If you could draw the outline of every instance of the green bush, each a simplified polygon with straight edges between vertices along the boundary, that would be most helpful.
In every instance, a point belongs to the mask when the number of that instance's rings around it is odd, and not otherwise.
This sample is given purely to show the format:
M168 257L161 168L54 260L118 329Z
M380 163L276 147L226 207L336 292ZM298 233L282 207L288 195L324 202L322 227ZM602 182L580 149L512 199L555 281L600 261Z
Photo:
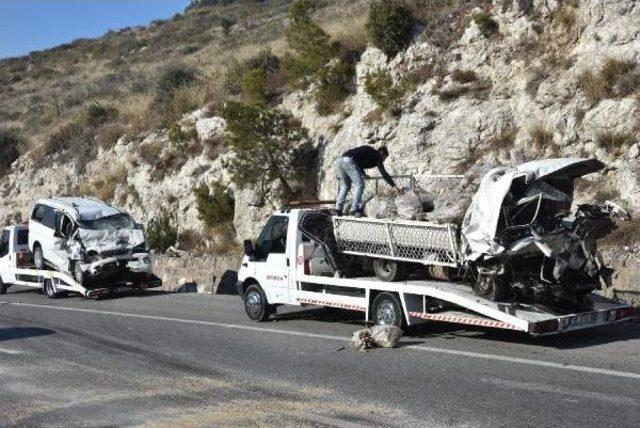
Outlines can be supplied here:
M370 5L369 16L366 26L370 41L390 58L394 56L407 47L411 39L413 24L414 26L414 19L411 11L403 2L392 0L376 0Z
M97 128L107 123L112 122L117 118L118 114L118 110L114 107L107 105L102 104L96 101L91 104L87 109L84 115L83 119L87 126L94 128Z
M226 222L233 220L234 214L235 202L232 194L223 186L219 183L215 183L210 189L206 184L203 183L192 190L196 198L197 209L199 214L199 218L207 227L212 228Z
M170 247L176 244L177 238L177 228L174 219L167 209L162 209L158 214L147 226L146 233L150 248L165 252Z
M245 72L242 77L242 91L247 101L251 104L258 105L262 105L266 103L269 97L267 95L265 87L267 78L265 72L259 68L255 68Z
M478 27L480 31L486 38L490 38L498 32L499 28L498 24L489 13L484 12L480 12L473 16L473 20Z
M25 143L16 131L3 128L0 128L0 177L1 177L8 173L11 165L20 155L20 147L24 145Z
M270 49L266 49L261 51L256 55L241 62L236 62L229 67L226 72L224 82L224 88L227 93L231 95L241 95L243 92L243 81L246 73L255 70L261 70L264 74L266 78L275 74L280 70L280 59L272 53Z
M314 94L318 112L323 115L334 113L339 110L342 104L352 91L355 81L355 69L352 65L342 60L338 60L334 63L323 67L317 74L316 80L317 88Z
M156 102L161 102L172 97L175 91L191 84L197 80L198 74L194 68L183 64L173 64L168 67L162 72L157 84L156 97Z
M394 112L398 110L404 94L404 92L401 86L394 83L393 79L387 71L381 71L367 76L365 83L365 90L373 99L379 107L385 111L390 111Z
M300 0L295 2L290 11L290 24L286 31L287 42L293 53L286 54L283 60L283 67L288 79L292 85L305 87L314 80L315 73L328 63L339 53L339 44L331 42L329 35L316 23L310 17L311 8L307 0Z

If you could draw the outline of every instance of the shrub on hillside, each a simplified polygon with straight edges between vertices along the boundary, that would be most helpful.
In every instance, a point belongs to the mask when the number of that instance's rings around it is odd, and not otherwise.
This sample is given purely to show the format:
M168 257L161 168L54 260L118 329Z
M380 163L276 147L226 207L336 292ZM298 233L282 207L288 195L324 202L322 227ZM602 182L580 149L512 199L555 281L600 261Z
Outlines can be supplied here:
M579 86L583 91L586 97L594 104L603 99L610 98L620 98L628 96L640 89L640 71L636 62L631 60L613 59L608 59L597 73L587 70L580 74L578 81Z
M355 70L352 65L342 60L336 60L335 62L328 65L318 72L316 79L317 87L314 94L318 112L322 115L334 113L339 110L342 104L352 91L355 81Z
M261 70L267 78L275 74L280 70L280 59L272 53L270 49L266 49L261 51L257 54L243 61L234 63L226 70L224 81L224 90L230 95L241 95L243 91L243 81L246 73L255 70Z
M330 37L310 16L312 9L308 4L308 0L297 0L290 10L290 24L286 32L286 38L289 46L294 52L286 54L283 60L283 68L290 82L295 86L301 85L305 87L312 82L316 72L333 59L339 53L339 44L331 42Z
M208 228L212 228L221 224L233 220L235 203L233 196L226 187L216 182L210 189L204 182L201 185L193 189L196 201L199 218Z
M619 157L631 146L636 143L636 138L632 134L626 133L605 132L599 134L596 138L598 145L605 149L610 154L615 157Z
M173 96L174 92L179 89L189 85L193 83L197 80L198 74L194 68L183 64L173 64L166 68L161 74L157 84L156 97L156 101L163 101Z
M381 71L367 76L365 83L365 90L373 99L379 107L385 111L395 111L399 109L399 105L404 94L399 85L395 84L390 74L386 71Z
M366 26L370 41L390 58L394 56L407 47L411 38L414 21L411 10L402 2L395 0L376 0L370 5L369 17Z
M11 165L20 155L20 149L25 143L15 130L11 130L3 128L0 128L0 177L8 173Z
M481 12L474 15L473 18L474 23L477 25L480 31L486 38L490 38L498 32L499 26L497 22L493 19L492 15L486 12Z
M91 104L87 109L84 115L83 122L88 126L92 128L96 128L107 123L112 122L117 118L118 114L118 110L114 107L107 105L101 103L96 101Z
M232 175L232 179L241 188L249 186L255 189L261 203L270 193L274 183L279 184L287 198L295 195L296 184L309 179L315 174L315 166L314 152L306 129L301 126L300 122L279 110L268 109L231 102L223 107L222 116L226 120L228 130L231 134L230 142L233 155L227 165Z
M269 97L267 95L265 86L267 77L264 71L258 67L245 72L242 77L242 92L248 103L256 105L264 105L267 101Z
M528 131L531 139L532 146L537 153L544 153L544 150L551 146L553 143L553 132L546 126L542 124L535 124L530 127Z
M178 232L175 224L175 220L167 209L162 209L158 214L147 226L146 233L150 248L164 252L170 247L176 244Z

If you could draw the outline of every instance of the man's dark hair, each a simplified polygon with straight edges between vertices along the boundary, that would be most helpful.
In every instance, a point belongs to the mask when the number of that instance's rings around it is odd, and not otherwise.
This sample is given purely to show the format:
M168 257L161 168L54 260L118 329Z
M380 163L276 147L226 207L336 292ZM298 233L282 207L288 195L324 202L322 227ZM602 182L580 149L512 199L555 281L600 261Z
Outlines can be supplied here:
M388 150L386 146L383 146L379 148L378 151L383 157L387 157L389 153L388 154Z

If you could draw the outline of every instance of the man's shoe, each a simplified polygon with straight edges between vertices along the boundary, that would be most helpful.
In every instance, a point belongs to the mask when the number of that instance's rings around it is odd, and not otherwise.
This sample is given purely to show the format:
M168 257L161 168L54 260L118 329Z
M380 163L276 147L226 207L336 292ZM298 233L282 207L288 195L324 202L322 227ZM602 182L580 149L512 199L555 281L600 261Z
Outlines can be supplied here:
M350 211L349 215L354 217L359 218L363 216L363 214L361 210L353 210L355 211Z
M334 208L332 209L329 210L329 211L332 216L338 216L338 217L342 216L342 212L341 211Z

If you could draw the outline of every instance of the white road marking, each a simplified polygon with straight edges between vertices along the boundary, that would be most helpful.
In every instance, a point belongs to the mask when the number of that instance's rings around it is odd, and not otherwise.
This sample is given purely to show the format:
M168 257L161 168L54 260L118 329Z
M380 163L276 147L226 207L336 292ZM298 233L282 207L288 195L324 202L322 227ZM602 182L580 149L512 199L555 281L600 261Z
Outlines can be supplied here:
M533 392L549 393L581 398L602 401L613 405L622 406L631 406L636 407L640 404L637 399L623 396L606 394L597 392L581 390L534 382L525 382L502 379L486 379L481 379L482 382L489 383L496 386L511 389L516 389ZM579 400L570 400L574 402Z
M16 355L24 353L21 351L9 349L4 348L0 348L0 353L1 353L12 355Z
M206 321L159 316L127 313L119 312L37 304L5 302L0 303L7 303L12 306L18 306L65 311L96 314L116 316L139 319L144 319L173 322L196 325L200 325L240 330L272 333L277 334L332 340L344 342L350 342L351 338L347 337L277 329L265 327L252 326ZM460 356L496 361L543 367L625 378L629 379L640 380L640 373L620 371L586 366L558 363L547 361L513 357L499 355L432 347L420 345L411 345L402 348L426 352Z

